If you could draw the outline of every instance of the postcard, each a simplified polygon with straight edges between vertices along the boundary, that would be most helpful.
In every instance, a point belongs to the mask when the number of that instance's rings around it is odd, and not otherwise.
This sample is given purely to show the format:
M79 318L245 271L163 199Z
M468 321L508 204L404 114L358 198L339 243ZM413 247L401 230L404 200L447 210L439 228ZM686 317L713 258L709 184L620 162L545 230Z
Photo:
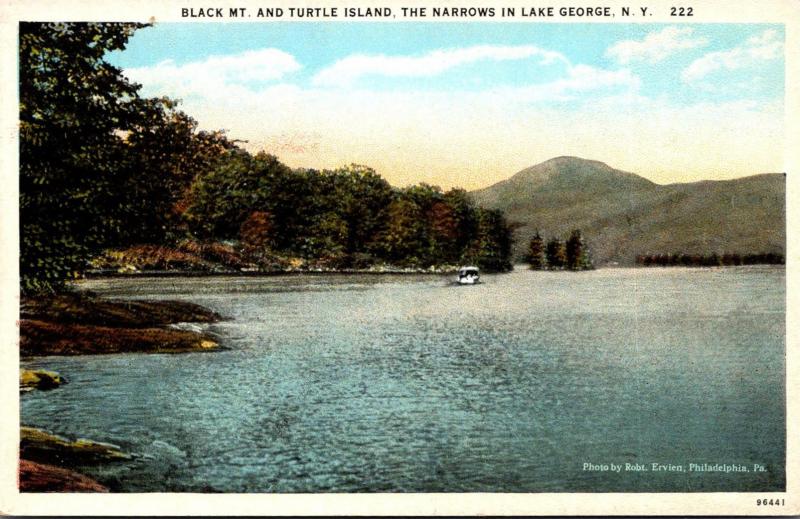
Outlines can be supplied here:
M287 515L791 515L800 512L798 485L797 251L791 238L797 227L798 5L789 2L607 1L597 2L322 1L90 2L8 2L0 9L2 26L2 304L3 347L0 512L17 515Z

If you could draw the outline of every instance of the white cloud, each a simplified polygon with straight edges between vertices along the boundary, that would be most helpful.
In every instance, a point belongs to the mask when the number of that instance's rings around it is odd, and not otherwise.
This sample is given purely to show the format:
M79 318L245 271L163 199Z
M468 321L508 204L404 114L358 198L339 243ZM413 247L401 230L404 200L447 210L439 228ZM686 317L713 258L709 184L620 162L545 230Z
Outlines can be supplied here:
M640 79L627 69L617 70L613 71L609 70L600 69L586 65L577 65L569 69L567 78L555 81L551 84L553 88L563 91L586 91L618 86L626 87L635 89L640 86Z
M657 63L680 51L706 45L709 41L703 37L694 37L692 27L683 27L671 26L657 32L651 32L642 40L624 40L618 42L606 50L606 56L613 58L622 64L628 64L637 61L643 61L651 63Z
M682 79L689 83L697 82L710 74L720 70L735 70L753 66L765 61L776 59L782 56L784 44L776 30L769 29L758 35L748 38L743 44L725 51L710 52L692 62L682 73Z
M154 66L125 69L125 74L132 80L153 89L161 89L170 92L179 92L183 95L212 95L222 89L229 90L240 90L246 88L243 83L263 83L282 79L288 74L299 70L301 66L292 55L274 48L266 48L233 55L219 56L211 56L203 60L177 65L171 60L164 61Z
M601 69L586 65L580 64L568 67L565 77L550 82L519 87L505 87L497 90L505 96L513 96L517 101L528 102L566 101L578 99L580 95L589 92L597 92L601 94L608 94L608 91L619 92L634 92L639 89L641 82L640 78L627 69L615 70Z
M781 151L783 147L783 107L754 102L705 103L700 105L675 104L646 98L631 90L592 91L591 96L576 96L567 103L532 103L524 90L512 88L480 92L390 91L350 90L272 86L247 98L214 103L187 102L183 107L207 129L226 127L232 137L246 140L251 151L265 149L293 167L331 168L353 162L370 165L395 186L423 181L447 187L455 185L473 189L499 181L519 170L557 155L575 155L604 161L615 167L640 173L662 183L739 176L781 169ZM574 77L587 79L591 75L586 71Z
M420 56L352 55L339 60L319 72L313 79L315 85L349 86L365 76L408 77L428 77L437 75L455 67L480 61L494 61L517 60L539 57L542 64L549 64L556 61L568 64L569 62L562 54L530 45L516 46L482 45L456 49L436 50Z
M665 182L737 176L780 169L783 132L783 106L770 107L757 103L687 105L646 98L639 91L639 78L628 69L608 70L582 64L572 65L557 53L528 55L565 62L562 77L542 84L497 87L481 91L376 90L293 84L285 80L301 66L289 55L278 51L262 58L260 71L252 71L253 61L242 61L242 55L214 58L178 67L172 62L126 72L143 83L147 95L163 94L185 99L181 108L195 118L203 129L226 129L232 138L247 140L248 150L268 150L292 167L330 168L353 162L371 165L396 186L424 181L446 187L456 185L472 189L496 182L523 168L557 155L576 155L594 159ZM528 52L516 47L490 47L495 50L477 52L469 56L520 56ZM427 70L443 70L468 58L435 61ZM751 41L753 48L762 48L773 36L763 34Z

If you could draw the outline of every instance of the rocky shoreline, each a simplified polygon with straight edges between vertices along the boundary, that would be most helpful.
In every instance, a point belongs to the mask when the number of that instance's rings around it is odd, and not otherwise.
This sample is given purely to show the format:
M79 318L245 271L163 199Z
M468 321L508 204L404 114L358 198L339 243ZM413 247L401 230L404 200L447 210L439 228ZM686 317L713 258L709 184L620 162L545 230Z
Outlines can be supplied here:
M194 303L179 301L129 301L104 299L86 291L38 297L23 297L20 310L20 357L27 358L55 355L87 355L121 353L178 353L217 350L221 348L218 342L208 333L169 327L179 323L213 323L223 319L219 314ZM74 470L83 466L131 460L132 456L115 445L86 439L71 440L40 429L21 426L20 437L19 488L21 492L109 492L106 486ZM21 369L19 383L20 393L58 388L68 381L60 374L42 369Z
M181 323L213 323L222 319L221 315L193 303L178 301L120 301L103 299L89 293L69 293L40 298L24 298L21 305L20 334L20 356L27 357L54 355L73 355L133 352L152 353L176 353L219 349L219 345L213 337L206 333L169 328L170 325Z
M20 491L27 492L108 492L108 488L91 478L73 470L76 467L131 460L133 456L123 452L116 445L85 439L70 440L41 429L22 426L20 430L20 450L19 483Z
M93 479L74 471L57 466L20 459L18 484L20 492L109 492L109 489Z

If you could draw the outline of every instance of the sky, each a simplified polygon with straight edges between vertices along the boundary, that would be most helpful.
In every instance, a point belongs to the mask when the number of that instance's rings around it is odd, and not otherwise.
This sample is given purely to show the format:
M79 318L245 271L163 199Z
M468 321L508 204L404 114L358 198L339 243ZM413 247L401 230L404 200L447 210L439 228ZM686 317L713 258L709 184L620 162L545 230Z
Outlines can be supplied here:
M424 182L443 187L481 188L498 182L525 168L557 156L571 155L600 161L662 183L732 178L784 169L784 26L761 24L552 24L477 22L463 23L413 23L275 22L269 23L163 23L136 31L125 50L108 56L148 96L167 96L182 100L181 109L196 119L203 130L224 130L251 151L267 150L292 167L330 169L352 163L370 166L395 186Z

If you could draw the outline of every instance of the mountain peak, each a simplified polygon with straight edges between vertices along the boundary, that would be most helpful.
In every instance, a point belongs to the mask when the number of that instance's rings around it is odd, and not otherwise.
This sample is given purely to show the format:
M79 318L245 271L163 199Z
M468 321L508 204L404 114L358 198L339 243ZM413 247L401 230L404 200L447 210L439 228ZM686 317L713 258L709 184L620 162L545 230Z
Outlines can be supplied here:
M637 254L670 253L706 254L730 252L747 253L785 251L785 179L780 175L763 175L726 181L700 182L685 184L659 185L635 174L615 169L602 162L571 156L558 156L520 171L506 180L470 194L483 207L503 210L509 220L519 225L515 233L515 255L522 256L533 233L537 231L548 237L564 237L573 229L581 229L597 264L611 263L632 264Z
M481 203L492 205L500 204L501 199L517 198L521 195L532 195L538 192L561 192L575 194L595 195L609 191L627 192L650 189L656 185L641 176L615 169L602 162L573 156L559 156L519 171L508 179L481 190L475 192L476 199Z
M636 178L644 181L645 179L634 174L614 169L605 163L600 161L581 158L574 156L558 156L533 166L527 168L514 175L537 172L549 172L557 174L601 174L603 173L620 174L629 178Z
M606 167L610 167L608 165L600 161L582 158L582 157L563 155L546 160L538 165L553 164L560 164L583 163L587 163L591 164L602 165Z

